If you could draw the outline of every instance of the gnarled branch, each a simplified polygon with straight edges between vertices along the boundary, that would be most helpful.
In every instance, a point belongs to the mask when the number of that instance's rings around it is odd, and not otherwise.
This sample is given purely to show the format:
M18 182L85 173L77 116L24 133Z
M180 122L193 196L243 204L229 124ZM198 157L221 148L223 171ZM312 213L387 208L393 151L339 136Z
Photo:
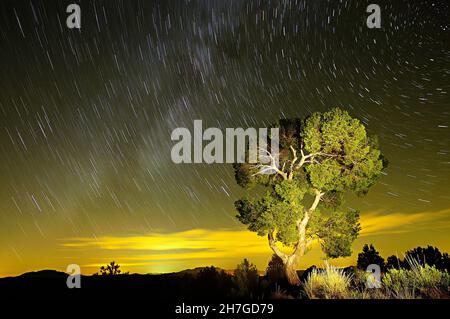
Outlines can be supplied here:
M280 169L277 165L277 161L275 160L275 156L273 155L267 150L260 148L259 149L264 151L267 155L261 155L261 157L265 157L270 159L270 164L258 164L253 167L259 170L254 174L252 175L254 176L262 174L268 174L275 173L279 175L284 179L286 180L288 178L288 174L284 171L284 166Z
M315 189L315 197L313 202L309 209L305 210L303 218L297 222L297 227L299 239L297 243L293 254L300 256L304 255L306 249L308 244L306 241L306 227L310 219L312 214L316 209L321 199L325 193Z
M288 258L288 255L281 251L276 244L276 242L273 236L273 232L269 232L268 235L269 246L277 256L283 260L285 263Z

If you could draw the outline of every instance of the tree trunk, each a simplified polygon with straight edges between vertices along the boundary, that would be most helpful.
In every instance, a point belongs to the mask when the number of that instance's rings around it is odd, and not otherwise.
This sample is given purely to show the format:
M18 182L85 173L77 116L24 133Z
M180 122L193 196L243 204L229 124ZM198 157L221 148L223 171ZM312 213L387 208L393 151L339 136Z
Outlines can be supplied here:
M297 273L296 267L295 256L290 256L285 263L284 268L285 274L288 281L290 285L297 286L299 286L301 282Z
M297 221L297 226L299 239L295 246L294 252L290 255L286 254L279 249L276 244L273 233L275 231L268 232L268 237L269 245L275 254L283 260L284 265L284 269L286 277L289 283L294 286L299 286L301 282L297 273L296 268L297 262L299 257L303 256L307 247L308 243L306 237L306 228L309 221L311 215L317 207L321 199L324 194L318 190L315 190L315 197L314 201L309 210L305 211L304 215L302 220Z

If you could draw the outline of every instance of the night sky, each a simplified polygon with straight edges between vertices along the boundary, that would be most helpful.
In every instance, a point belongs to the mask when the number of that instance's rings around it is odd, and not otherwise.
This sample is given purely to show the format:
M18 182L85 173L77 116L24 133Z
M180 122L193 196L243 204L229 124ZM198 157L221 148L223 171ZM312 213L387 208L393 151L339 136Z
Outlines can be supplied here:
M72 1L4 1L0 5L0 277L41 269L65 270L67 264L78 263L86 273L92 273L100 264L115 260L132 272L160 272L209 265L231 268L246 256L263 270L271 254L265 239L247 231L236 219L233 204L244 192L236 185L231 164L173 164L170 157L172 130L179 127L193 128L194 119L202 119L204 127L265 127L279 118L298 117L340 106L362 121L370 133L378 135L381 149L389 161L389 166L379 183L364 197L347 196L346 206L361 210L363 232L353 246L356 253L366 243L373 243L385 257L419 245L433 244L445 251L450 251L450 25L450 4L446 1L239 1L141 1L129 0L79 1L81 9L81 29L68 29L66 8ZM369 29L366 25L368 3L378 3L381 7L382 29ZM321 254L313 251L301 265L306 267L320 262ZM354 263L354 257L335 261L342 264Z

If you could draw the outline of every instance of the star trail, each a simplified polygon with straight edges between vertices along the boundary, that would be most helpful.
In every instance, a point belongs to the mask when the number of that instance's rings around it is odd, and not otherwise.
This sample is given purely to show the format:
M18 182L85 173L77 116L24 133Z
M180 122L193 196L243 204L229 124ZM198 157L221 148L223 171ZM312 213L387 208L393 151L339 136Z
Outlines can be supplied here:
M205 127L265 127L279 118L300 117L336 106L344 108L364 123L370 133L378 135L380 146L389 160L389 166L380 181L365 198L348 197L345 205L361 210L362 224L368 227L354 246L354 251L371 241L383 252L390 253L417 245L433 244L450 251L448 232L450 225L450 33L449 4L445 1L376 1L381 7L381 29L369 29L366 25L368 1L235 0L225 1L79 1L81 12L81 29L68 29L66 23L68 1L1 1L0 17L0 276L45 268L64 270L68 263L77 263L93 272L98 265L114 258L134 272L168 271L211 264L229 268L248 256L263 268L270 257L264 238L254 237L235 218L233 203L243 192L236 184L231 164L174 164L169 156L172 147L171 132L178 127L192 127L193 120L202 120ZM255 247L236 254L239 237ZM155 239L155 234L168 237L162 243ZM312 255L308 262L320 260L320 255Z

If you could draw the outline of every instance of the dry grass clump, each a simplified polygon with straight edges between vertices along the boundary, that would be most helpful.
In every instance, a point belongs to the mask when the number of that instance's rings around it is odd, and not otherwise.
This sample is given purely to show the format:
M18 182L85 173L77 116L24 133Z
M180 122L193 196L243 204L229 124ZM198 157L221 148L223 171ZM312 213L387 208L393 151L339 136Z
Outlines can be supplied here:
M313 269L303 284L303 289L307 297L311 299L343 299L347 298L354 299L418 299L429 298L434 299L449 298L450 276L448 272L436 269L434 266L424 265L415 260L407 260L410 268L391 269L382 275L381 284L378 288L368 288L368 281L374 278L363 271L356 271L355 274L348 274L342 269L337 268L326 263L325 269Z
M342 270L326 263L325 268L323 269L313 269L303 284L305 292L310 299L343 299L352 297L349 289L352 281L352 276L347 274Z

